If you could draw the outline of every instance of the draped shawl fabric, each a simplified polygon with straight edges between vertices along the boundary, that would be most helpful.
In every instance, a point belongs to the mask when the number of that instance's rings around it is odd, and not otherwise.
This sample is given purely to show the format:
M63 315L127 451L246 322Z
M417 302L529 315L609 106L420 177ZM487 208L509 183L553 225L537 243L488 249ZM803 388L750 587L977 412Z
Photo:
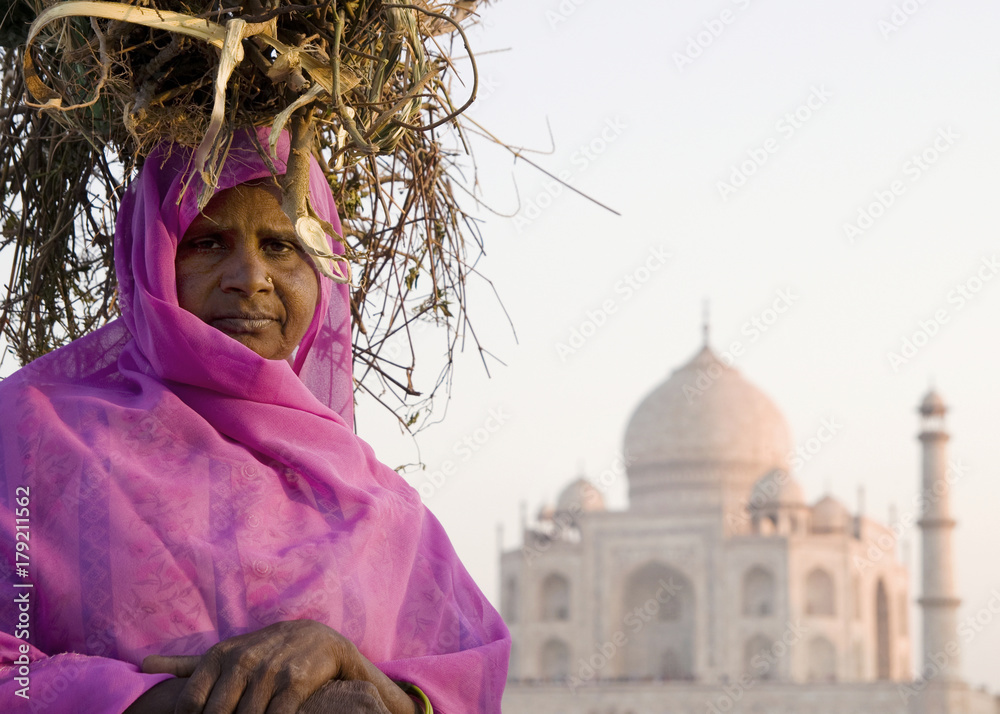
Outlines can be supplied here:
M266 360L177 306L174 267L176 245L195 215L200 179L189 172L189 152L156 149L123 200L115 232L122 318L30 364L0 384L0 530L4 543L0 574L0 700L20 711L120 713L141 693L168 676L140 674L137 666L147 654L200 654L220 640L283 620L308 618L324 622L350 639L390 677L420 685L440 713L498 712L511 642L504 624L462 566L444 532L413 490L353 433L350 318L347 287L322 280L320 305L293 362ZM246 133L235 140L219 182L219 190L270 174ZM313 161L309 185L314 211L341 230L326 178ZM283 173L289 142L282 136L276 170ZM28 532L27 549L16 555L18 532ZM18 507L28 508L27 520L17 520Z

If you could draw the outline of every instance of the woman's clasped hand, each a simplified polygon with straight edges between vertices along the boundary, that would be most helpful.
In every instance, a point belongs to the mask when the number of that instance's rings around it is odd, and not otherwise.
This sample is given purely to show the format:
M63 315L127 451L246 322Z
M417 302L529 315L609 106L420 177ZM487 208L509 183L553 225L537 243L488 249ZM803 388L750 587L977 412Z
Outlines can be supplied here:
M348 714L413 714L415 702L361 654L351 642L328 626L310 619L275 623L256 631L220 641L201 656L148 656L143 663L143 672L173 674L178 678L165 681L151 689L126 710L126 714L227 714L234 711L240 714L318 714L329 712Z

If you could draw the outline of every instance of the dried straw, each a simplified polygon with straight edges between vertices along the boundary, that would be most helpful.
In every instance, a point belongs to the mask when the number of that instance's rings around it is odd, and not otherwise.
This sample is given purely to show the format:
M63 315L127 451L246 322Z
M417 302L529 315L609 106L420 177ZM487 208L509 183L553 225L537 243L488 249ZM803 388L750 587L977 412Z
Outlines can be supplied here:
M290 130L297 164L311 152L322 161L344 216L346 259L328 255L321 237L325 229L307 203L303 170L292 165L283 180L285 209L321 270L336 280L352 282L356 361L362 368L358 385L394 409L404 424L420 426L439 387L449 385L453 351L470 331L465 294L471 254L483 250L477 229L455 199L453 187L462 159L461 127L455 119L476 97L476 66L461 24L474 20L477 1L436 5L424 2L240 0L226 5L208 0L137 0L131 3L83 1L15 0L0 24L0 100L0 185L3 191L1 248L11 251L14 262L3 313L3 330L22 364L114 317L114 277L108 227L122 188L152 146L166 139L195 148L202 176L212 185L236 129L264 125ZM446 364L424 394L414 386L415 351L410 340L398 341L420 319L444 326ZM471 60L458 82L466 95L456 110L448 91L457 71L450 55L458 40Z

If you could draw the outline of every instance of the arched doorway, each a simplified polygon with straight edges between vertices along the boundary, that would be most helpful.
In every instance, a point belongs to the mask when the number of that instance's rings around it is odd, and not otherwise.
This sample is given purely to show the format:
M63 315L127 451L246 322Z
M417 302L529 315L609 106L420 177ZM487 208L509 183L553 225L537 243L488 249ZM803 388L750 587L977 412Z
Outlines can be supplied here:
M806 614L812 616L834 616L836 612L836 604L834 580L830 574L823 568L816 568L808 574L806 581Z
M560 639L550 639L544 644L541 655L541 676L542 680L559 681L567 679L569 675L570 659L569 646Z
M778 678L778 660L775 653L774 643L768 636L757 634L747 641L744 648L744 672L756 680L769 680Z
M743 615L749 617L767 617L775 614L775 579L771 571L760 566L755 566L745 573L743 584Z
M837 678L837 656L835 647L830 640L822 636L818 636L809 641L808 654L808 670L807 677L810 681L819 682L834 682Z
M891 679L891 665L892 657L889 600L884 581L880 578L877 583L875 608L876 618L876 646L877 660L876 664L877 678L881 680Z
M623 676L635 679L692 679L694 675L695 633L695 599L693 586L688 578L676 569L662 563L654 562L645 565L633 572L626 581L623 596L624 612L622 621L629 639L623 650Z
M541 592L541 620L546 621L562 621L570 619L570 589L568 580L562 575L554 573L547 576L543 582Z

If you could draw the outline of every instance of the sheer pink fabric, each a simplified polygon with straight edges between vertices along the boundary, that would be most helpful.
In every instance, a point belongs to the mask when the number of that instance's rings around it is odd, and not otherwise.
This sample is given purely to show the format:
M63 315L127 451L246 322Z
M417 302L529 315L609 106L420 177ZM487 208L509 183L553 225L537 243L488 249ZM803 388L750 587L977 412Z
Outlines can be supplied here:
M0 697L17 711L120 712L141 693L167 676L139 674L137 666L147 654L200 654L217 641L282 620L308 618L324 622L348 637L391 678L417 683L441 713L498 712L510 646L506 627L462 566L444 532L415 492L352 432L350 319L346 287L323 280L321 304L291 367L286 361L267 361L177 306L173 258L178 240L195 215L198 180L187 172L189 153L154 151L123 202L115 236L123 318L29 365L0 384L0 529L4 542L0 579L7 584L0 605ZM228 157L219 190L269 174L247 136L239 137ZM314 208L339 230L336 208L322 173L314 163L309 180ZM19 696L19 626L27 626L29 700ZM20 557L14 550L19 524L31 535ZM17 521L18 498L24 499L27 488L27 521ZM287 157L287 140L281 140L278 153ZM192 181L180 201L182 183Z

